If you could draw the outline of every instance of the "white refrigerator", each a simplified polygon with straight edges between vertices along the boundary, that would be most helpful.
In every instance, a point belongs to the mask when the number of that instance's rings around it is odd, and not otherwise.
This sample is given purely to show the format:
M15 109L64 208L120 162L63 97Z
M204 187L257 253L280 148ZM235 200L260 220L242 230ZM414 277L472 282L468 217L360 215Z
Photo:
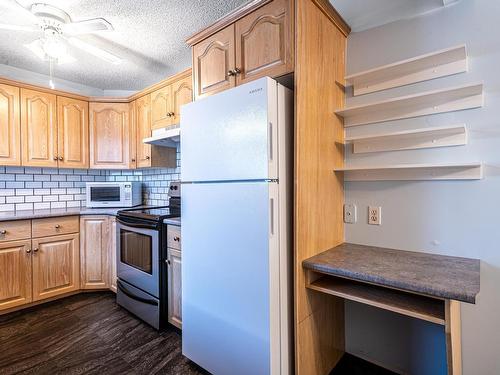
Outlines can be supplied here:
M242 375L293 374L292 224L293 112L293 95L291 91L270 78L263 78L183 106L181 113L182 250L182 350L184 355L214 375Z

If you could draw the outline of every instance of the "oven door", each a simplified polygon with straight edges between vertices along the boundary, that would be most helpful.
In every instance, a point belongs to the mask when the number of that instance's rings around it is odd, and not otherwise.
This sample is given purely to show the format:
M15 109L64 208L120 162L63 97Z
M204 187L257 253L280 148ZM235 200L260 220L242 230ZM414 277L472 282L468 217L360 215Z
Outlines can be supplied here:
M159 232L155 224L144 223L140 223L117 217L117 274L118 278L146 292L155 297L159 298Z

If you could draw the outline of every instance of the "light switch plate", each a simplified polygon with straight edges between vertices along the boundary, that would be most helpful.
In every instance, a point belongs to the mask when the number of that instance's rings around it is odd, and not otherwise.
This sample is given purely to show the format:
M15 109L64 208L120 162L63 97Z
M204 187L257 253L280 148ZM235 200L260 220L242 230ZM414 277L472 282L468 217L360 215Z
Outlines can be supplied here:
M357 212L356 205L354 204L345 204L344 207L344 222L347 223L352 224L356 223L357 219Z
M369 206L368 209L368 224L373 225L381 225L381 207L373 206Z

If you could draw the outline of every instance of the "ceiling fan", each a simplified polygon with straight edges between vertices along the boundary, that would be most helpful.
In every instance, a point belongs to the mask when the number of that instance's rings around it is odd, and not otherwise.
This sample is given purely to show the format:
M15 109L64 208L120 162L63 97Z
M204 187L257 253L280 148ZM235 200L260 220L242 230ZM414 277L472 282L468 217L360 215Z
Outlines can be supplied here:
M25 5L16 0L5 3L11 9L26 17L30 24L28 25L17 25L0 23L0 29L41 33L40 37L32 42L24 45L42 60L61 64L76 61L68 52L68 45L72 46L86 52L112 64L120 64L123 60L112 53L97 47L78 38L77 36L97 32L113 30L113 26L103 18L90 19L76 22L73 22L70 16L63 10L51 5L43 3L33 3Z

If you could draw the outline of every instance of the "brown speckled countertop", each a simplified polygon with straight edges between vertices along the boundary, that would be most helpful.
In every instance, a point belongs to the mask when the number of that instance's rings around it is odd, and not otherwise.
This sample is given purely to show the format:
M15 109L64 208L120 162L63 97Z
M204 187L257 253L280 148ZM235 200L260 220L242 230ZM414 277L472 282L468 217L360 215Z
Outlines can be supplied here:
M480 261L475 259L429 254L346 243L303 261L303 268L326 274L352 279L440 298L451 299L474 304L480 289Z

